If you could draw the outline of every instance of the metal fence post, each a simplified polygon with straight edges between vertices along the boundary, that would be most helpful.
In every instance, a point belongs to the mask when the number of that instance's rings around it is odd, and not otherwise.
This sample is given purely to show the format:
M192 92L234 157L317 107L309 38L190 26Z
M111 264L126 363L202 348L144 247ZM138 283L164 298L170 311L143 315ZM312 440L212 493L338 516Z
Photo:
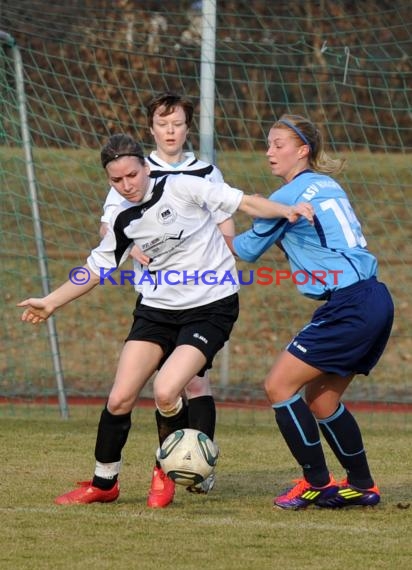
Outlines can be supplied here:
M39 208L38 203L36 182L28 122L25 96L22 59L20 51L13 37L4 31L0 31L0 41L10 47L13 57L18 105L21 127L21 133L24 152L29 193L36 246L43 293L45 297L50 292L47 262ZM61 363L57 331L54 317L52 316L46 322L57 388L58 400L62 418L67 419L69 414L64 384L64 378Z

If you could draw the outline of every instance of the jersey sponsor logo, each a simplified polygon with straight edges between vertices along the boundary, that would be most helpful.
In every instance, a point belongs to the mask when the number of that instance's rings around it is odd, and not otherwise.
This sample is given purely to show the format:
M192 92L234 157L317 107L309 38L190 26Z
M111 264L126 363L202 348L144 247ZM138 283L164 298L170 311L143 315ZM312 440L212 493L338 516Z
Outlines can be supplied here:
M161 247L164 244L169 241L181 242L184 238L182 237L184 230L182 230L177 234L165 234L141 245L142 251L146 253L150 249L152 255L157 254L160 252L164 253L169 250L167 250Z
M157 214L157 218L160 224L170 224L174 222L177 218L177 212L170 205L166 204L164 204L158 209Z

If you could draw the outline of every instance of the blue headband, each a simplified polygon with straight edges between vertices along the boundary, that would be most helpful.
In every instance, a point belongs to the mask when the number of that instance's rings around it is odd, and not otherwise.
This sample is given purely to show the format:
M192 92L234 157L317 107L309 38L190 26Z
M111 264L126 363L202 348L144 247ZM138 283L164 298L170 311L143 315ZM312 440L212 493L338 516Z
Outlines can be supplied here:
M285 125L292 129L296 134L304 143L310 147L311 151L313 151L313 147L309 140L299 128L289 121L285 119L281 119L277 121L277 122Z

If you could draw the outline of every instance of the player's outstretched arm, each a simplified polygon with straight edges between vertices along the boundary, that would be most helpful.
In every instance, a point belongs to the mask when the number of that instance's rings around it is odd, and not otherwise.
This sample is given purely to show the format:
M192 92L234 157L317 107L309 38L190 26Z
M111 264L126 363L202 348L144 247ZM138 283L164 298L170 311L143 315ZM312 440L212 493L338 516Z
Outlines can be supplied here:
M314 211L312 205L304 202L291 206L272 201L258 195L244 195L238 209L253 217L268 218L287 218L289 222L294 223L302 216L308 220L313 225L313 221Z
M218 227L221 232L223 236L232 236L232 238L235 234L235 224L232 217L231 217L218 224Z
M236 252L233 246L233 244L234 236L223 235L224 238L227 245L231 251L233 255L236 255Z
M29 298L17 304L18 308L23 306L24 310L21 316L21 320L36 325L42 323L48 318L59 308L87 293L99 283L99 276L92 272L86 264L84 268L89 281L77 284L69 280L48 295L42 298Z

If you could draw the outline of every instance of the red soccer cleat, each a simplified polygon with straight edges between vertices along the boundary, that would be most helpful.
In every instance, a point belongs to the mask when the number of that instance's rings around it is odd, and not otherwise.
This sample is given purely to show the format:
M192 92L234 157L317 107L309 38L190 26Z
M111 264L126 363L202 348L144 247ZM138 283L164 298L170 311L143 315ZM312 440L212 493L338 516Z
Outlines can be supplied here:
M95 502L99 502L103 503L115 501L118 498L120 490L118 481L117 480L113 488L109 490L105 490L92 486L92 481L77 482L78 488L60 496L55 499L55 504L63 505L74 504L87 504Z
M147 506L151 508L163 508L169 505L173 500L175 492L175 483L170 479L166 475L161 468L155 466L154 469L149 494L147 500Z

